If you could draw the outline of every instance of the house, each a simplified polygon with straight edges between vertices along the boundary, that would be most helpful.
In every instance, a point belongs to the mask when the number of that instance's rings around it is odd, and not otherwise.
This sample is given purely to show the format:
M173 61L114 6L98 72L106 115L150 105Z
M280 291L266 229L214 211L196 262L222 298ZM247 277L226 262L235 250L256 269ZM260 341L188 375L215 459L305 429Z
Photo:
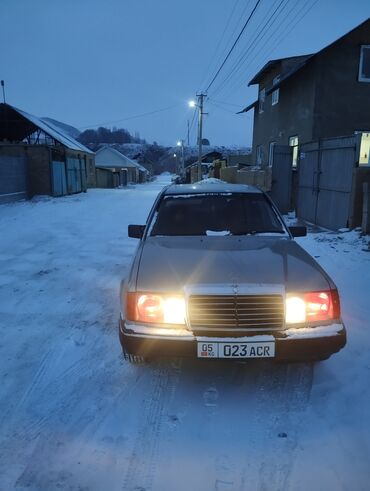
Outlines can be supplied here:
M128 183L134 183L145 182L148 172L145 168L133 160L124 155L116 149L110 146L105 145L96 152L96 154L97 182L98 187L115 187L125 185ZM113 175L110 186L102 186L99 172L101 170L110 171Z
M0 203L29 198L35 195L44 195L59 196L86 191L86 188L95 186L95 156L93 152L81 144L53 123L37 117L8 104L0 104Z
M370 18L357 27L317 53L271 60L254 76L248 85L258 85L258 99L240 112L246 112L254 109L254 121L252 161L261 167L272 166L274 145L292 146L292 166L297 166L298 150L301 144L321 139L354 134L358 132L364 132L359 161L360 165L369 163L370 137Z

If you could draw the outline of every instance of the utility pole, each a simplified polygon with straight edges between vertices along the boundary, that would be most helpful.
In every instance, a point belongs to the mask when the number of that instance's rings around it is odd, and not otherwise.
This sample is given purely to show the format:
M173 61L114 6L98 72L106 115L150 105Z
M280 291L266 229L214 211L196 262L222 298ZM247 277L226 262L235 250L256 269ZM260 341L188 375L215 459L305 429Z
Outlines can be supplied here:
M1 84L3 95L3 100L4 104L6 103L5 94L5 85L4 80L1 80Z
M207 96L203 93L199 93L201 94L197 94L198 100L199 117L198 124L198 179L202 181L202 138L203 112L203 106L204 98Z
M179 174L182 178L184 175L185 168L184 151L184 143L185 143L183 139L177 141L177 146L180 147L181 147L181 164L179 167Z
M187 120L187 145L189 148L190 144L190 129L189 120Z

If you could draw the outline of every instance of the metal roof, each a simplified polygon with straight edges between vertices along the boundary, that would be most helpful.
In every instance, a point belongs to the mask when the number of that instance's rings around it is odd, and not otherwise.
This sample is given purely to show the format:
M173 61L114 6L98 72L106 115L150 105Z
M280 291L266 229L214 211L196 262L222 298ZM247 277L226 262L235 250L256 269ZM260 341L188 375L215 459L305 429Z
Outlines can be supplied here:
M283 58L268 61L256 75L252 79L249 83L248 86L256 84L271 70L283 61L288 60L296 58L297 64L289 68L285 73L281 74L281 78L280 82L269 89L268 93L277 88L286 80L302 68L312 59L325 51L330 48L341 40L366 24L370 25L370 18L367 18L366 20L357 26L334 41L317 52L306 55Z
M12 117L8 118L8 123L2 126L1 136L12 141L13 138L11 137L14 132L12 128L12 124L18 123L18 125L16 132L19 142L34 132L36 128L40 129L46 134L64 146L70 149L91 154L95 153L64 132L58 127L36 116L30 114L13 106L6 104L0 104L0 108L2 109L2 118L5 122L9 110L13 111L29 122L32 125L27 124L20 128L19 121L15 121Z
M248 185L240 184L231 184L223 181L217 182L206 182L204 183L200 182L192 184L182 184L176 185L174 184L167 187L164 192L165 195L182 195L189 194L212 193L262 193L262 191L256 187Z
M149 172L145 168L119 151L113 147L109 145L105 145L99 149L96 153L96 162L98 166L103 167L114 167L113 163L107 161L107 163L104 162L100 162L101 158L100 154L107 151L107 150L120 160L122 161L122 164L119 164L123 167L132 168L136 168L142 171Z
M258 102L258 100L255 101L240 111L239 111L235 114L240 114L246 112L247 112L253 108L257 106Z
M255 76L251 80L247 85L250 86L258 83L265 75L276 67L280 65L281 62L288 60L290 60L293 65L293 70L298 64L301 68L301 64L314 55L309 53L309 55L305 55L289 57L271 60L267 62Z

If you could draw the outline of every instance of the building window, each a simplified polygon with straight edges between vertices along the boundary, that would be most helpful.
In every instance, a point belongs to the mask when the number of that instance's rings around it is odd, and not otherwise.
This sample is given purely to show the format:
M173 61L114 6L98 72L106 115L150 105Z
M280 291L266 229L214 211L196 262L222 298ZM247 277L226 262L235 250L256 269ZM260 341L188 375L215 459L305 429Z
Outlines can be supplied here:
M361 47L360 60L359 69L359 81L364 82L370 82L370 45L364 45L362 46Z
M272 92L272 105L276 105L279 101L279 88L278 88ZM273 86L279 83L280 81L280 75L277 75L273 80Z
M261 89L259 93L259 113L263 113L264 112L265 94L265 89Z
M269 157L268 166L271 167L273 166L274 151L274 147L276 144L276 142L270 142L269 149Z
M370 164L370 132L360 131L361 132L357 131L354 133L361 133L361 143L360 147L359 164L361 166L369 166Z
M299 144L298 136L293 136L289 138L289 146L293 147L292 158L292 167L295 168L297 167L298 155L298 142Z
M256 148L256 162L257 166L261 167L262 166L263 156L263 147L262 145L258 145Z

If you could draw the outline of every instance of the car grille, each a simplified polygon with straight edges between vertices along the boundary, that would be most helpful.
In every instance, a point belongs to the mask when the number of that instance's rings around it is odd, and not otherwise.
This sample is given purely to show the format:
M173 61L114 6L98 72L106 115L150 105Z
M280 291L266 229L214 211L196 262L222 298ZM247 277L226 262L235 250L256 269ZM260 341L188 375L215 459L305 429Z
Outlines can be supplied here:
M284 320L284 308L282 295L240 295L236 296L224 295L211 296L201 295L192 295L189 299L189 315L190 325L192 329L197 331L202 330L222 331L227 330L246 330L253 331L282 329Z

